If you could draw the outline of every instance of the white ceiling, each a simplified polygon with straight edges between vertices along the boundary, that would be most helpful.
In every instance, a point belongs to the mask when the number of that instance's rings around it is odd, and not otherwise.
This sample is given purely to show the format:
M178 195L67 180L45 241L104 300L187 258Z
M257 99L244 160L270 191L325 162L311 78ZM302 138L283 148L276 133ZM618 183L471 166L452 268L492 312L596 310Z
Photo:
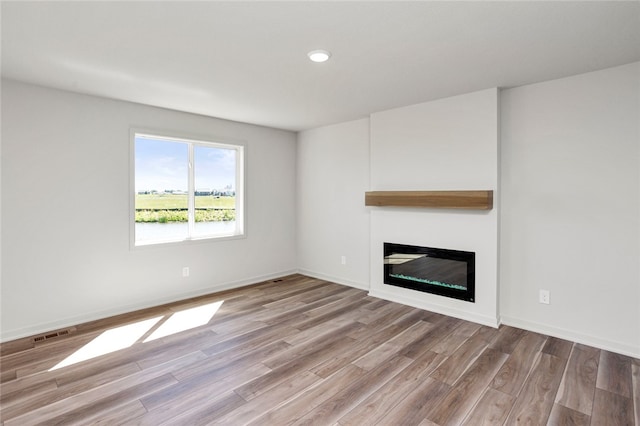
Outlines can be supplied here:
M369 113L493 87L512 87L610 67L640 60L640 1L623 2L397 2L2 2L2 73L4 77L57 88L291 130L299 130L366 117ZM332 51L331 61L318 65L307 60L306 52L319 48Z

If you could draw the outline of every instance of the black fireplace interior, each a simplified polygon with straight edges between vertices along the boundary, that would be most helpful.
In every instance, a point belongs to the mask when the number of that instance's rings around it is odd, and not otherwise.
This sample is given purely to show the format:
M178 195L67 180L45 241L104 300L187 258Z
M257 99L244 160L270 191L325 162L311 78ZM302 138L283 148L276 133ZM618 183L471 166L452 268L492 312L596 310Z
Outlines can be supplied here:
M384 243L384 283L387 284L462 300L474 303L475 295L475 253L463 251L389 243Z

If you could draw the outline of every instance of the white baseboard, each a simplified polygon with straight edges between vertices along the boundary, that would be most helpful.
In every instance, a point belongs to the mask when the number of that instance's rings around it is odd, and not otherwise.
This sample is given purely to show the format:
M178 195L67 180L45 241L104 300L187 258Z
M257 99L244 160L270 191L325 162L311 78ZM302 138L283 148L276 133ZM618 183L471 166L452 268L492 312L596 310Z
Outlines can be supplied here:
M285 276L297 273L297 270L288 270L276 273L259 276L221 284L216 286L178 294L169 297L153 299L143 303L120 306L116 308L93 312L83 315L75 316L44 323L34 324L28 327L14 330L2 331L0 338L0 342L5 342L78 325L85 323L135 311L154 307L191 298L219 292L258 283Z
M369 295L394 302L433 312L484 325L495 328L497 328L499 324L498 318L463 311L435 304L424 302L422 301L418 302L414 299L378 290L370 290Z
M640 347L636 347L623 343L612 341L559 328L507 316L501 316L501 323L510 326L555 337L574 342L621 354L636 358L640 358Z
M328 275L304 269L298 269L297 273L308 276L314 278L323 280L351 287L367 291L369 290L369 283L361 283L345 279L338 277Z

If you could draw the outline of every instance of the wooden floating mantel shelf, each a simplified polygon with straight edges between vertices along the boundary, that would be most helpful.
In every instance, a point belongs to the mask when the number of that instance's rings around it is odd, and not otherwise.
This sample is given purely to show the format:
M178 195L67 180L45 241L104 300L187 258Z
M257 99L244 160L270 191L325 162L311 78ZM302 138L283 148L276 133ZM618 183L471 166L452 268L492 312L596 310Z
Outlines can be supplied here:
M365 193L365 206L372 206L420 207L425 208L460 209L481 210L491 210L493 207L493 190L471 190L469 191L371 191Z

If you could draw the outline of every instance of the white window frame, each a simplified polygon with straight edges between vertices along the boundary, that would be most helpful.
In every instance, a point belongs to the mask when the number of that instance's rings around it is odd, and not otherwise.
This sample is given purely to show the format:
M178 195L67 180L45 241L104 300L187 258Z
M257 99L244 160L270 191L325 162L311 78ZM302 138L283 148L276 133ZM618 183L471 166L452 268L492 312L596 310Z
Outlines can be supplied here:
M246 237L246 165L247 149L246 142L242 141L192 135L187 135L171 131L166 131L132 128L130 134L130 244L130 248L139 248L193 243L198 242L237 239ZM135 141L137 136L143 136L170 142L179 142L188 144L188 193L189 235L183 239L158 240L146 242L136 242L135 231L135 197L136 193L135 184L136 171L135 166ZM195 192L195 173L193 165L195 145L209 147L236 150L236 156L235 221L236 225L234 232L201 236L194 236Z

